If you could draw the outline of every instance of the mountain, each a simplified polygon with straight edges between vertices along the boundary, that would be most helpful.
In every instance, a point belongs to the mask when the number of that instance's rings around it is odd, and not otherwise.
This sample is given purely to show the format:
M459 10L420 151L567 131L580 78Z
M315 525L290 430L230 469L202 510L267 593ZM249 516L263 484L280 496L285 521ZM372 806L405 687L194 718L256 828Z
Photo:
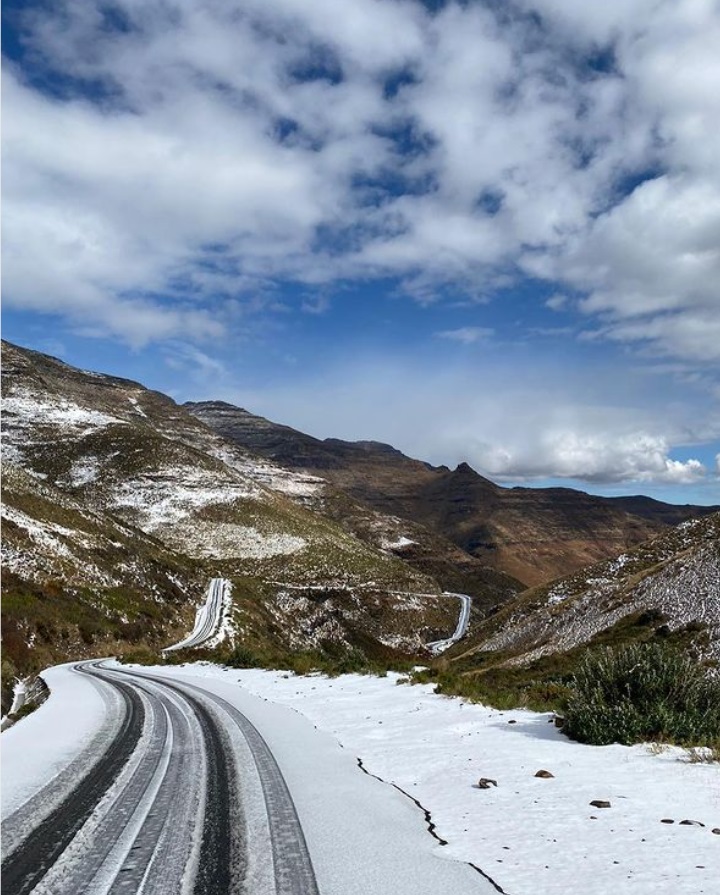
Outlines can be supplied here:
M673 507L640 497L607 500L566 489L500 488L462 463L455 471L414 460L386 444L316 439L222 403L180 405L136 382L74 368L50 356L2 343L3 431L2 533L3 705L14 678L67 658L115 653L148 657L189 630L209 578L221 576L232 581L232 618L216 658L284 663L297 653L355 662L427 659L424 644L448 636L457 622L457 601L441 594L442 589L471 594L473 603L468 636L443 659L469 668L539 660L604 636L671 636L713 657L717 638L718 514L670 528L668 524L708 508ZM520 580L544 582L526 590ZM662 534L637 546L647 533Z
M440 596L441 587L433 576L405 562L400 555L424 536L421 528L355 505L321 478L283 467L230 443L164 395L127 380L73 368L48 356L3 342L3 679L70 656L126 651L137 646L156 649L188 630L208 578L222 576L234 582L233 642L251 642L256 650L347 649L361 647L367 655L417 654L425 642L447 635L457 620L456 602ZM490 571L489 576L505 598L517 592L518 583ZM354 525L337 523L344 502ZM430 534L424 548L432 565L433 538ZM370 534L363 540L353 532L365 527Z
M712 512L716 508L669 505L643 497L601 498L568 488L503 488L481 476L465 463L452 470L411 459L389 445L369 441L349 442L333 439L320 440L223 402L186 403L188 411L228 440L285 466L322 476L346 494L384 514L416 522L455 544L467 555L530 586L557 578L600 560L613 557L678 522Z
M618 556L546 585L529 589L480 624L471 640L455 647L455 658L469 668L474 661L511 666L530 663L589 644L619 643L631 640L668 639L692 650L697 658L720 665L720 512L702 518L688 521Z

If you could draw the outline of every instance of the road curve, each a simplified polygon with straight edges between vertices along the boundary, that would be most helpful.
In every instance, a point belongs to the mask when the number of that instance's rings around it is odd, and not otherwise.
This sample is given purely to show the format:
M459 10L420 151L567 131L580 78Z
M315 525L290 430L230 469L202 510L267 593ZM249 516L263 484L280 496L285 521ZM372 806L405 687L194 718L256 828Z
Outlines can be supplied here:
M19 836L15 826L28 820L12 814L3 824L3 834L12 845L2 864L2 888L5 895L31 893L61 895L124 893L219 895L250 892L254 895L318 895L315 874L295 806L280 769L261 734L243 714L220 697L188 683L172 682L148 673L104 667L98 662L75 665L76 673L90 675L101 687L112 688L122 711L122 722L109 748L51 812L39 816L26 835Z
M455 631L449 638L433 642L427 644L428 649L435 655L442 653L465 636L469 621L472 602L470 596L464 594L445 592L444 596L454 597L459 599L461 603L460 613Z
M193 631L186 637L177 643L162 649L163 653L200 646L205 643L217 634L222 622L224 603L230 587L230 582L222 578L215 578L210 581L205 602L197 612Z

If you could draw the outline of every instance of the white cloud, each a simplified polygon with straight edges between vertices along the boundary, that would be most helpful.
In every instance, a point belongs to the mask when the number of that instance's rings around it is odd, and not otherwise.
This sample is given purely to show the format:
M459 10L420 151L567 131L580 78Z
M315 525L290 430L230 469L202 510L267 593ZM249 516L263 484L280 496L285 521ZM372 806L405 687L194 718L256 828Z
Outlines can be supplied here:
M408 293L427 304L449 283L473 296L487 295L515 265L586 296L582 306L600 336L699 364L716 359L720 271L720 16L712 0L660 3L655 0L614 0L595 6L567 0L518 0L514 8L540 14L544 27L521 15L498 15L485 5L449 3L435 15L411 1L355 0L339 16L332 0L251 0L239 9L210 0L176 5L120 0L113 9L131 24L122 31L107 27L107 10L99 2L45 7L32 26L32 50L54 71L47 80L63 86L58 73L90 82L101 100L42 96L9 66L4 78L5 291L9 305L61 313L80 325L139 344L152 339L215 339L236 324L238 306L271 307L272 284L285 277L325 287L341 278L404 277ZM626 197L617 185L644 172L656 173ZM386 94L383 79L394 72L408 75ZM593 74L583 62L600 52L607 59ZM301 79L314 65L320 77Z
M468 345L487 340L494 334L494 330L491 328L472 326L467 326L456 329L441 331L435 333L436 337L458 342Z
M555 293L545 301L546 306L553 310L558 311L568 307L569 299L566 295L560 293Z
M502 364L462 352L457 359L424 365L400 359L358 358L325 370L322 375L305 379L299 374L291 384L248 390L228 384L220 396L214 386L211 394L320 437L384 440L417 458L451 466L464 461L496 481L533 483L545 479L581 480L598 485L617 483L645 485L686 485L710 481L704 462L692 455L692 447L720 438L720 414L705 403L701 393L683 403L670 395L650 400L638 382L628 382L622 371L607 369L577 369L571 378L547 363L524 365L511 355ZM690 460L673 456L680 447L691 452Z
M619 483L623 482L689 484L704 478L707 469L696 459L681 461L672 459L668 456L670 448L665 437L643 431L636 431L625 434L621 431L598 432L592 429L584 431L581 422L577 430L550 430L538 433L538 442L532 445L509 445L504 450L495 446L487 452L479 444L475 456L476 461L491 474L503 479L564 478L577 479L592 483Z

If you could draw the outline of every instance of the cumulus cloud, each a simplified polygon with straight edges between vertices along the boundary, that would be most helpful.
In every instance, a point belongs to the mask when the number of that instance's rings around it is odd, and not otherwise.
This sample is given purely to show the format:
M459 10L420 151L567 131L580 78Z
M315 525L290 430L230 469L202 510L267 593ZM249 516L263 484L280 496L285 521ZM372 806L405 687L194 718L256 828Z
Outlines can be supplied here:
M60 313L100 333L115 333L138 345L150 339L217 338L243 318L238 309L273 307L273 286L283 279L323 287L348 278L399 277L408 294L426 303L438 300L448 284L472 296L487 295L518 268L572 290L599 336L698 363L716 360L718 343L707 329L717 324L720 229L720 102L720 18L713 0L658 5L654 0L615 0L594 6L566 0L516 0L511 5L446 3L437 13L412 0L356 0L339 15L332 1L250 0L239 9L213 0L173 4L119 0L111 9L99 2L30 7L25 15L26 67L9 65L4 76L5 291L9 305Z
M670 447L665 437L639 430L626 434L619 432L583 431L582 426L576 431L561 431L551 430L537 433L537 441L530 447L526 444L493 445L489 450L476 442L475 461L498 479L570 478L598 484L633 482L644 483L691 484L704 478L707 471L698 459L682 461L669 458Z

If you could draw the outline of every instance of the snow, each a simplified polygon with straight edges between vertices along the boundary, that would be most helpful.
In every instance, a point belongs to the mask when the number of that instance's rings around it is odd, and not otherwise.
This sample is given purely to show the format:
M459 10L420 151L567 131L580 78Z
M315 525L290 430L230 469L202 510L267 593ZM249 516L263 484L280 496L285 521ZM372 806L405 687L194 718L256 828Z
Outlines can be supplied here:
M226 640L233 646L237 635L237 631L233 618L233 603L232 594L233 586L231 581L225 579L223 594L223 601L218 629L214 636L207 644L209 648L215 647Z
M107 720L107 704L90 678L72 672L73 662L43 671L42 676L51 691L48 699L35 711L1 734L3 771L2 788L2 819L6 818L21 806L39 789L47 784L63 769L79 756L88 743L97 735Z
M3 412L6 422L10 422L13 427L34 428L40 425L52 425L71 430L90 430L124 422L120 419L100 411L87 409L65 398L56 397L51 401L25 391L19 391L3 398Z
M211 484L212 478L210 472L187 466L178 466L165 469L154 476L143 476L126 481L118 489L113 498L115 507L131 509L138 513L146 530L153 531L161 526L178 522L201 508L214 504L229 504L240 499L251 499L258 496L257 489L233 482L224 481L217 485Z
M206 598L197 611L193 630L180 641L163 649L163 653L180 650L184 648L205 645L210 648L217 645L228 637L231 641L234 637L234 627L231 620L232 606L232 583L226 579L216 578L211 580L208 586Z
M251 669L239 670L203 664L140 670L199 685L231 702L256 724L274 752L292 792L312 855L321 891L344 895L391 891L397 895L425 892L461 894L493 892L489 884L466 865L471 861L511 895L555 895L576 891L586 895L711 895L720 876L720 841L711 830L720 827L720 775L716 764L690 763L682 750L634 746L590 747L571 742L541 713L496 710L433 694L431 685L403 685L399 675L377 678L348 675L333 679ZM2 735L4 771L3 819L79 755L86 743L101 734L109 713L93 682L60 666L43 674L52 691L47 703ZM429 836L420 809L388 783L394 783L428 810L445 847ZM481 776L498 782L483 790L475 785ZM591 808L593 799L609 800L611 808ZM541 768L554 774L549 780L534 777ZM359 771L358 757L369 774L382 778L385 784ZM679 824L686 818L705 826Z
M327 484L326 481L316 476L287 469L257 458L243 455L226 447L216 447L209 450L210 454L241 474L248 477L271 490L280 492L294 498L311 497L321 494Z
M415 544L416 542L404 536L401 536L394 541L383 540L381 545L382 549L389 550L398 550Z
M113 586L120 582L91 562L78 556L71 548L94 549L100 543L96 538L53 522L45 522L32 518L22 511L3 503L0 509L0 515L25 531L31 543L12 543L9 535L3 539L1 551L3 565L8 570L26 578L41 579L46 576L62 574L78 581L83 581L104 586ZM70 546L61 537L70 541Z
M430 811L439 836L449 841L441 855L476 864L513 895L544 895L580 891L585 895L655 895L671 891L677 895L711 895L720 876L720 839L710 831L720 827L720 776L717 765L689 762L683 750L617 746L593 747L571 742L551 723L551 716L523 711L500 711L433 694L431 685L398 685L399 677L375 678L348 675L333 679L254 670L233 670L198 664L178 671L224 682L235 682L248 692L294 709L323 731L329 732L372 773L401 787ZM497 780L497 787L479 789L474 785L481 776ZM610 800L611 809L595 809L588 804L595 799ZM549 770L555 778L541 779L534 776L539 769ZM679 825L684 819L699 821L706 826ZM675 820L674 824L661 824L663 817Z
M336 740L326 731L318 730L291 707L252 696L248 689L237 686L238 672L201 664L179 667L145 668L138 670L194 684L215 693L235 706L256 726L274 754L289 787L312 858L320 892L329 895L371 895L391 892L398 895L496 895L490 884L464 863L445 860L447 850L428 834L422 811L406 797L359 770L355 752L339 748ZM315 685L316 678L308 678L308 685Z
M65 543L57 538L57 534L71 537L77 534L74 530L68 529L58 524L44 523L34 519L21 511L3 503L0 509L0 515L9 521L24 529L36 544L45 551L59 557L74 558L74 556Z
M7 715L3 715L0 721L0 730L5 730L6 720L9 726L10 722L8 718L18 712L24 704L29 689L26 680L16 678L13 688L13 697L10 709Z
M98 458L91 456L86 456L73 462L68 477L72 487L77 487L89 484L95 481L98 477L100 470L100 464Z
M428 647L434 655L438 655L446 650L456 643L465 636L469 622L472 605L472 601L470 596L464 594L448 592L444 592L442 596L455 598L459 599L461 606L458 620L454 633L448 638L427 644Z
M190 556L216 559L235 558L250 559L264 559L276 556L293 554L303 549L307 543L303 538L279 532L263 532L253 527L233 523L213 522L194 519L186 523L181 523L163 532L164 537L169 541L183 547Z
M132 406L134 411L143 417L148 417L144 410L140 407L138 399L132 396L128 396L128 401Z

